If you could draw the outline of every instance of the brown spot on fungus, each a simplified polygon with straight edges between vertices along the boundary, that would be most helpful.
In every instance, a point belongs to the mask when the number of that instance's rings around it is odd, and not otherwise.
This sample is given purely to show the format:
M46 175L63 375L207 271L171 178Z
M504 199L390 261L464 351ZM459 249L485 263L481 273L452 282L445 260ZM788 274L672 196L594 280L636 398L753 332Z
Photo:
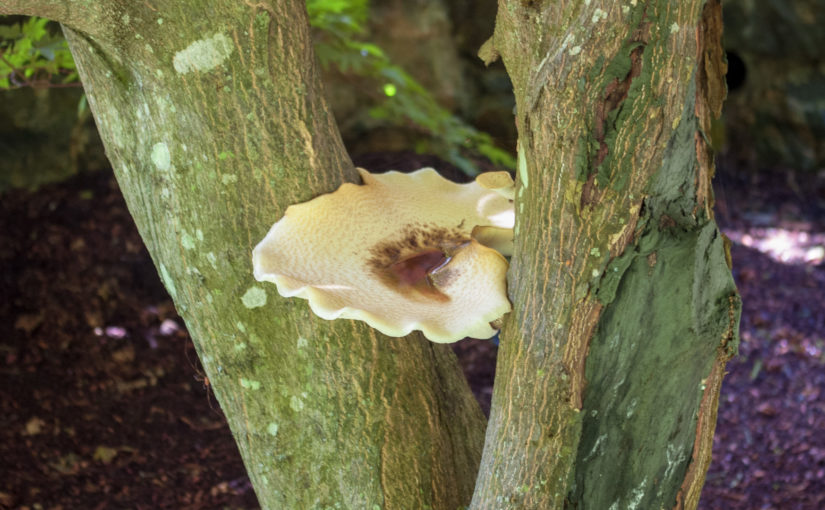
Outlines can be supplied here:
M449 277L455 271L445 268L457 248L469 242L469 237L458 228L450 229L434 226L407 225L402 230L401 239L383 241L369 250L372 256L367 263L372 274L379 278L386 286L396 291L414 297L415 293L425 298L443 301L449 300L449 296L440 289L448 287Z
M389 270L402 285L414 285L422 281L426 280L428 275L435 269L445 263L448 259L440 250L427 250L399 261L390 266Z

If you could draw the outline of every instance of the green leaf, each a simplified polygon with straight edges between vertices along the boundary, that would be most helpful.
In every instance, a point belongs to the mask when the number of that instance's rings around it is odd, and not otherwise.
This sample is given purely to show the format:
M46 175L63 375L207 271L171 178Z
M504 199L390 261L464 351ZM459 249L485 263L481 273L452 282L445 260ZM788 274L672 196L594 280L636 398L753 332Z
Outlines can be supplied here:
M31 17L22 25L22 32L29 40L34 41L39 40L47 34L46 25L49 21L45 18Z
M85 113L88 109L87 97L86 97L85 92L81 97L78 103L77 110L77 114L78 118L82 118Z
M73 71L66 75L62 81L61 79L61 83L65 84L74 83L78 81L79 77L78 73Z
M0 25L0 39L14 40L22 36L22 31L19 23L12 25Z
M385 55L382 49L374 44L366 43L361 43L357 45L362 55L365 54L384 59Z
M21 55L30 54L33 46L33 42L31 38L26 37L18 39L14 47L14 52Z
M52 33L47 27L51 22L44 18L31 17L21 24L10 26L0 26L0 50L5 61L0 64L0 88L6 89L11 87L11 74L16 73L28 79L34 79L39 82L50 82L68 83L77 81L78 77L74 62L65 40L61 35Z

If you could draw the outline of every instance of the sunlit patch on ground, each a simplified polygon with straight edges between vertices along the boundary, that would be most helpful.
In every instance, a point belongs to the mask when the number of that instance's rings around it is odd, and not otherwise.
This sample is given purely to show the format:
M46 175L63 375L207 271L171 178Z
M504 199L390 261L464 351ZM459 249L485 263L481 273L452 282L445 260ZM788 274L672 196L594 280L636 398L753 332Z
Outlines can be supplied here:
M812 232L806 229L766 228L759 227L743 230L728 230L724 233L734 242L759 251L776 261L786 264L794 264L817 265L825 262L825 232Z

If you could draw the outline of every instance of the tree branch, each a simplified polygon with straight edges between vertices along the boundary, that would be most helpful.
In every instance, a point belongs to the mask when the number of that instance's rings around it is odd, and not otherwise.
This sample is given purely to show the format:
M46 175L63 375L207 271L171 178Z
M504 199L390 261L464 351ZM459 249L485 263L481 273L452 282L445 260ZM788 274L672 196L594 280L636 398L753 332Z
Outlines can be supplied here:
M0 4L0 15L23 15L43 17L60 23L77 31L101 37L117 18L113 16L118 8L118 4L114 2L101 3L101 5L77 0L3 0Z

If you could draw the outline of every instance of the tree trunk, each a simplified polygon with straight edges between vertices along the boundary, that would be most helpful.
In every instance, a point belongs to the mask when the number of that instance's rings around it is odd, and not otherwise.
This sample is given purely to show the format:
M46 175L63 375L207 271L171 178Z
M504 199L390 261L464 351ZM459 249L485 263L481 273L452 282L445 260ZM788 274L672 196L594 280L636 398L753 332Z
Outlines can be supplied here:
M40 14L64 23L98 126L122 189L161 276L194 338L206 372L226 413L263 508L427 508L452 510L469 502L474 509L546 509L695 508L709 461L718 395L725 363L736 349L739 301L726 260L726 245L713 220L710 184L714 162L705 136L724 96L719 0L546 1L500 0L496 33L482 53L489 59L500 53L514 82L520 138L515 252L509 277L513 305L502 342L490 421L474 494L485 424L449 349L414 337L387 339L356 322L316 320L304 301L280 299L272 286L258 284L251 277L250 250L286 208L356 178L322 96L301 1L212 2L210 11L181 2L105 2L4 0L0 13Z
M98 127L122 191L164 283L188 327L213 388L233 431L262 507L275 509L346 508L456 508L469 503L481 453L485 421L448 346L432 344L418 335L397 339L385 338L358 322L317 320L303 300L282 300L273 286L253 281L250 251L289 205L335 189L342 181L358 179L325 102L313 56L304 4L301 0L252 2L214 1L208 11L198 2L64 2L4 0L0 12L43 15L63 23Z
M736 350L740 304L726 259L727 247L713 220L711 186L713 159L706 136L711 118L719 115L724 92L719 0L533 2L500 0L496 32L481 54L488 60L501 55L515 86L519 140L516 242L509 279L514 311L505 325L483 458L471 508L546 509L695 508L708 465L723 367Z

